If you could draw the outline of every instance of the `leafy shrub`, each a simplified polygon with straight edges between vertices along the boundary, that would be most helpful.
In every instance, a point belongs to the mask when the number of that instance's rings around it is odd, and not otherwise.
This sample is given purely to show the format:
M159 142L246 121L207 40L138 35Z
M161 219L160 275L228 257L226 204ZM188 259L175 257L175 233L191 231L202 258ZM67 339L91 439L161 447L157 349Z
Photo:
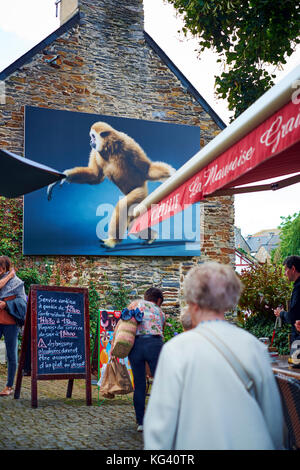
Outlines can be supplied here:
M28 267L24 268L17 269L17 276L24 281L24 286L26 294L28 295L30 286L33 284L36 284L47 285L49 280L49 272L47 271L44 273L39 272L37 268Z
M256 316L251 316L244 322L243 326L244 328L258 338L263 337L269 337L270 343L272 338L275 324L275 320L271 321L270 319L260 318ZM277 327L275 333L274 340L272 346L277 348L279 355L289 355L289 344L288 337L290 330L290 325L283 323L281 327Z
M274 320L273 310L281 304L285 309L290 296L292 287L284 275L282 266L275 265L275 266L266 263L262 265L255 265L248 270L242 271L240 278L244 286L244 290L241 296L238 306L238 310L245 313L252 314L258 317Z
M269 337L271 343L276 318L274 315L273 310L281 304L285 309L290 298L292 286L284 275L282 266L276 265L274 266L267 264L261 265L255 265L246 271L242 271L240 278L244 285L244 289L238 305L238 314L239 326L244 328L257 337ZM276 329L273 346L278 348L279 354L289 354L289 347L288 334L290 331L290 325L283 324L281 328Z

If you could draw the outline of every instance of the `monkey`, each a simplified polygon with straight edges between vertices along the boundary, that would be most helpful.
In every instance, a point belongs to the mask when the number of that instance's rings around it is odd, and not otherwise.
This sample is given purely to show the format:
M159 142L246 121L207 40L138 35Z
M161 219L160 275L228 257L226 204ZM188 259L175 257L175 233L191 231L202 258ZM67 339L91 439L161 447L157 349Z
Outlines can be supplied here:
M142 202L148 194L147 181L163 181L172 175L176 171L171 165L158 161L154 162L150 160L140 145L132 138L126 134L115 129L105 122L96 122L90 128L90 142L91 150L87 167L77 167L64 170L66 177L60 182L56 182L48 186L47 192L49 201L51 200L53 188L58 184L62 185L64 182L95 185L101 183L105 177L114 183L124 195L115 206L109 225L108 238L102 241L106 247L113 248L121 241L125 232L130 225L134 218L129 209L132 205ZM145 236L145 231L138 234L139 238L148 238L147 243L152 243L157 237L157 233L151 229L147 229L148 236Z

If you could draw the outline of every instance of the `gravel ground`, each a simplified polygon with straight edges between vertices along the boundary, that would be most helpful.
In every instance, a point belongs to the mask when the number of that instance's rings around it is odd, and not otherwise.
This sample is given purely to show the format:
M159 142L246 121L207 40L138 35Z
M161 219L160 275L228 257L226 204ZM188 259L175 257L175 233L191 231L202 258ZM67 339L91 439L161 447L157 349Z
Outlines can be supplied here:
M109 400L98 396L98 387L92 384L92 393L93 401L92 406L87 406L85 398L85 380L74 380L72 398L66 398L67 380L38 381L38 408L31 408L31 377L23 377L20 398L14 400L13 395L9 397L0 397L0 450L139 450L143 449L143 434L137 432L132 398L132 394ZM0 364L0 389L4 388L6 381L6 365Z

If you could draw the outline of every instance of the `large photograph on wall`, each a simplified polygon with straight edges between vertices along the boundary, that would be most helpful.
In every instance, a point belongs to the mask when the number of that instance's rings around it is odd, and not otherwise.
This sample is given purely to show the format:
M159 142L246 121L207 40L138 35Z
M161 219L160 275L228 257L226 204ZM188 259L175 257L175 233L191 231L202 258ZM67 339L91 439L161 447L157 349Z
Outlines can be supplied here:
M24 224L23 247L24 255L87 255L158 256L195 256L200 254L200 215L199 204L193 205L181 213L138 234L128 234L133 218L133 208L179 168L200 149L200 127L110 116L25 106L25 157L65 173L65 180L24 196Z

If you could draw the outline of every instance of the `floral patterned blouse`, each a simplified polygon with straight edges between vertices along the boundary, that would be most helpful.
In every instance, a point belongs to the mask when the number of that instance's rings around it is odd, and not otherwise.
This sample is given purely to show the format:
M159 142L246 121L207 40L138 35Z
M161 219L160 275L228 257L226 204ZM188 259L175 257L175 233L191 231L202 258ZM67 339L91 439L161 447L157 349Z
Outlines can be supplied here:
M135 300L128 306L129 310L139 308L144 315L142 322L138 324L137 328L136 335L158 335L163 336L163 328L165 321L165 316L161 308L154 303L149 301L143 300Z

